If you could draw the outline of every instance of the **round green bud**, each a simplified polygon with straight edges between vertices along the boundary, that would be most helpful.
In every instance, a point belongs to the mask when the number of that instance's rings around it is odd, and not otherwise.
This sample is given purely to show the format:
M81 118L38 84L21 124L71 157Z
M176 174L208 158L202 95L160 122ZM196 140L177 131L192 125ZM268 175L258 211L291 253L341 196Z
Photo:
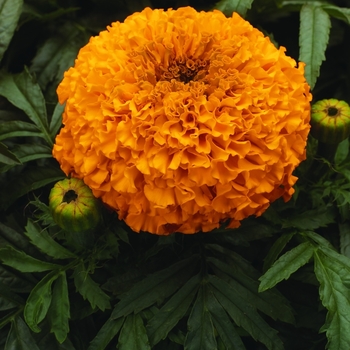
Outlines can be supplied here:
M67 231L74 232L83 232L95 228L100 220L99 201L94 197L90 188L84 184L82 180L74 178L70 178L57 182L50 192L49 199L49 205L54 221L62 228Z
M350 136L350 106L344 101L340 101L336 99L326 99L317 102L312 106L311 115L311 135L315 137L319 141L328 144L337 144Z

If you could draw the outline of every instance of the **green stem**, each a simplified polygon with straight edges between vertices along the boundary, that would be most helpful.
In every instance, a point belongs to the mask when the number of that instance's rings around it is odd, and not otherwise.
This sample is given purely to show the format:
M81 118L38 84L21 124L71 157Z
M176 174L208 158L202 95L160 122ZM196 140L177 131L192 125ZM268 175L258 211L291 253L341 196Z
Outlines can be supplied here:
M334 158L339 144L329 144L319 141L317 151L314 159L308 171L308 176L314 183L320 180L324 174L328 172L330 165L326 162L321 160L323 159L327 160L330 164L334 164Z
M329 144L319 141L318 143L318 147L316 157L318 158L320 157L325 159L332 163L334 162L334 158L338 147L338 143L334 144Z

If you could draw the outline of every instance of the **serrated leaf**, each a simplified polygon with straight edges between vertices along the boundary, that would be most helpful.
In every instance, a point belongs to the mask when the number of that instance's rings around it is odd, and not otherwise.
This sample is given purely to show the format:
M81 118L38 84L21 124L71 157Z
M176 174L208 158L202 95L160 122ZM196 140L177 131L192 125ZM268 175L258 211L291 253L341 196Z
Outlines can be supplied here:
M284 279L288 279L291 274L296 271L302 266L306 264L311 258L314 252L315 248L310 242L304 242L289 251L280 257L264 275L259 278L261 282L259 288L259 292L262 292L273 287L278 283Z
M7 286L10 287L12 292L17 293L30 293L30 292L37 282L35 278L30 275L26 274L18 274L14 272L12 268L9 268L2 264L0 264L0 281Z
M226 263L214 258L207 258L207 262L210 264L217 276L224 280L234 288L241 296L242 300L251 305L255 308L261 311L275 320L279 319L280 320L287 323L294 323L294 318L293 313L286 299L276 291L270 290L260 293L258 292L259 282L246 274L241 272L233 264L229 265Z
M31 330L37 333L41 331L38 325L45 317L47 313L51 303L52 297L51 287L53 282L60 276L60 272L54 271L48 274L34 287L29 296L26 302L24 310L24 317L27 324Z
M36 253L36 251L34 247L32 247L29 243L28 245L29 241L23 234L18 232L12 228L8 226L7 226L0 222L0 236L2 237L8 242L15 248L17 248L25 253L29 255L32 255ZM4 248L6 244L3 244Z
M11 137L43 137L43 135L36 125L27 122L21 121L7 121L5 122L1 122L0 135L0 140L4 140Z
M32 77L26 68L21 74L14 75L4 72L0 72L0 95L3 96L16 107L24 111L28 117L38 128L49 145L53 146L53 141L50 135L46 110L45 99L39 86Z
M39 49L36 55L32 61L31 71L35 72L38 82L44 90L51 81L61 81L63 77L63 73L71 66L73 65L79 49L85 44L86 40L82 31L70 23L66 22L60 29L58 34L49 38Z
M4 350L40 350L33 337L28 327L25 323L20 316L16 316L11 323L11 328L6 340L6 342Z
M328 44L331 25L329 15L323 9L321 4L317 2L308 2L303 5L300 12L299 46L300 46L299 61L305 62L305 75L306 79L312 90L315 85L320 71L320 67L325 58L325 52Z
M29 144L25 143L27 144L22 144L16 145L13 147L12 152L17 156L19 160L23 163L33 160L47 158L52 158L52 149L46 145L39 144L37 143L33 144L31 143Z
M63 259L76 258L77 256L73 253L68 250L52 239L46 230L41 229L39 225L33 222L32 220L28 219L27 225L24 232L27 237L29 238L32 243L44 253L56 259Z
M68 292L68 288L65 271L57 278L54 284L52 294L52 298L50 306L48 312L48 318L51 325L51 332L55 334L57 341L62 344L66 340L69 329L70 307Z
M4 264L12 267L22 272L40 272L57 269L61 267L60 265L53 264L36 259L28 255L23 252L17 250L10 246L0 249L0 259Z
M237 12L238 13L243 17L245 17L247 10L250 9L253 2L253 0L222 0L217 3L216 4L214 8L221 11L227 16L232 16L233 12Z
M241 226L233 231L225 228L220 228L212 232L216 239L220 240L222 242L226 242L234 245L243 246L249 246L249 242L267 237L271 237L277 230L271 226L259 223L255 220L251 220L250 221L248 217L247 221L243 221Z
M168 334L185 314L187 311L197 291L201 280L199 275L194 276L183 285L152 318L147 325L147 329L150 342L152 346L156 345L160 340L165 339Z
M15 154L11 152L5 144L1 143L0 144L0 163L6 164L9 165L14 165L21 164L21 161L17 158Z
M0 3L0 62L8 47L17 26L18 21L22 12L23 0L2 0Z
M106 322L99 331L96 336L89 345L88 350L103 350L107 348L107 346L113 338L114 338L121 328L124 322L124 317L115 320L109 319Z
M7 188L11 188L11 191L5 191L2 188L3 194L0 198L0 208L6 209L12 204L19 198L29 192L56 181L62 180L65 176L60 169L56 168L41 167L37 166L35 167L28 167L22 172L18 175L14 176L6 185Z
M320 248L324 249L323 248L329 249L335 251L335 249L329 241L320 235L312 231L304 231L303 230L302 235L307 237L317 244Z
M251 305L244 300L241 295L234 290L228 283L215 276L210 276L209 281L213 292L216 298L236 324L246 330L254 339L259 341L266 345L269 350L284 350L283 344L277 335L277 331L270 327Z
M348 8L340 7L328 4L324 4L322 7L328 14L335 18L342 20L348 24L350 24L350 8Z
M115 319L122 316L126 316L132 312L137 313L157 302L161 301L176 292L183 283L191 276L197 262L198 256L193 256L190 258L186 259L174 264L167 268L150 275L141 281L137 283L126 293L121 298L121 299L113 311L111 317Z
M192 309L187 323L188 331L187 335L185 339L184 350L195 350L199 349L204 350L211 350L217 348L217 344L215 336L214 328L209 310L208 309L208 288L204 283L198 291L197 298Z
M53 112L49 127L52 139L56 139L55 138L62 124L62 114L64 110L65 106L65 104L63 104L57 103L57 104Z
M212 290L209 290L209 296L208 309L211 315L212 320L215 327L224 345L224 349L229 350L244 350L246 349L235 327L222 306L217 300Z
M103 292L97 283L93 281L89 274L89 273L85 267L84 263L81 262L75 269L73 274L74 280L75 285L78 292L82 295L84 299L89 301L93 309L96 307L103 311L110 308L109 296Z
M328 339L327 349L331 350L346 349L350 348L350 290L345 286L339 273L343 270L342 264L329 258L322 252L318 250L314 253L315 269L315 273L320 285L319 293L323 305L328 311L325 325L322 327L321 331L325 331Z
M350 289L350 259L347 257L339 253L333 249L330 249L326 247L320 247L318 250L320 251L330 260L342 267L342 268L338 270L338 273L342 280L345 286L349 289Z
M340 245L340 253L347 257L350 258L350 224L347 222L343 223L340 223L339 225Z
M123 350L151 350L148 339L145 327L144 326L142 318L139 314L131 314L126 318L121 331L118 341L118 349Z
M297 228L303 230L314 230L320 227L325 227L330 224L335 222L335 212L332 207L321 207L309 210L299 214L291 216L287 219L283 220L283 228L287 228L292 227Z
M0 309L1 311L10 309L20 305L24 305L25 303L23 299L11 290L11 288L0 281Z
M294 236L295 232L288 232L290 233L283 234L275 241L264 260L263 271L267 271L278 257L285 247L286 245L291 239Z

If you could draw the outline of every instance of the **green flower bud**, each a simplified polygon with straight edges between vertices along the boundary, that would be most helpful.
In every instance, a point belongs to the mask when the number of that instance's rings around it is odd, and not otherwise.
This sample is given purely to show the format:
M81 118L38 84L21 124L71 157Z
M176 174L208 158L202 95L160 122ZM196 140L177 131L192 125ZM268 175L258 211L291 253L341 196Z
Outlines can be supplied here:
M100 219L100 213L98 200L94 197L90 188L84 184L82 180L74 178L70 178L57 182L50 192L49 199L49 205L54 221L64 230L77 233L89 230L95 228Z
M320 142L328 144L337 144L350 136L350 107L346 102L333 99L327 99L316 102L312 107L311 120L311 135L315 137Z

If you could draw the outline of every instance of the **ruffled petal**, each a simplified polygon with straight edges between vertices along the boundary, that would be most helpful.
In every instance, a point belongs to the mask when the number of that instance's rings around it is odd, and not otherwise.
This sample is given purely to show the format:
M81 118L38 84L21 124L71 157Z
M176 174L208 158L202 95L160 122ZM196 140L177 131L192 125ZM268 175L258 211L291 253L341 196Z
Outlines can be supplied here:
M146 231L161 235L179 232L190 234L200 231L208 232L226 222L229 228L238 227L241 220L251 215L260 216L276 198L290 199L296 179L292 172L305 157L305 148L309 130L311 95L304 76L304 64L296 62L285 54L285 48L276 49L270 40L236 13L227 19L220 11L198 12L189 6L175 10L153 10L149 8L130 16L122 23L116 22L92 39L80 51L74 66L67 71L57 90L60 103L66 102L62 128L53 149L53 155L59 162L65 173L82 179L104 203L117 211L119 216L135 231Z

